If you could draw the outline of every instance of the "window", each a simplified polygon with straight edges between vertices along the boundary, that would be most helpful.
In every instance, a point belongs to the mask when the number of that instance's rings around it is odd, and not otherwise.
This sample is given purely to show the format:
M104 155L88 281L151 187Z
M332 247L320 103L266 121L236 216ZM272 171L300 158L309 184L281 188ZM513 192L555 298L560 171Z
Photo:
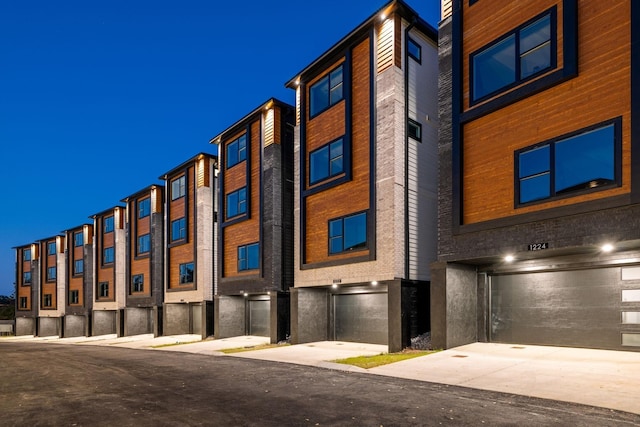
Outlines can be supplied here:
M113 216L109 216L104 219L104 233L109 233L114 231L114 218Z
M56 253L56 243L54 242L48 242L47 245L47 254L50 255L55 255Z
M542 200L572 192L597 188L616 183L616 175L619 168L616 153L619 140L620 120L597 128L590 128L579 133L537 146L526 148L516 153L516 165L518 188L518 203L522 204Z
M186 219L185 217L172 221L171 226L171 242L175 241L182 240L186 239Z
M69 296L69 303L72 304L79 304L79 291L77 290L71 290Z
M29 271L23 273L23 285L27 285L31 284L31 272Z
M139 236L138 239L138 254L140 254L149 253L150 249L150 234L144 234L146 235Z
M344 172L343 140L341 138L310 153L310 184L313 184L325 179L338 175Z
M144 275L140 274L132 276L132 283L133 287L132 292L143 292L144 290Z
M43 307L52 307L52 294L44 294L43 297Z
M245 214L247 210L246 195L246 186L238 190L228 194L226 198L226 214L227 218L232 218L241 214Z
M47 270L47 279L48 281L52 281L56 279L56 267L48 267Z
M421 141L422 132L422 128L420 123L414 120L410 119L408 119L408 136L413 139L417 141Z
M555 8L541 18L508 34L497 42L471 55L471 77L472 97L473 101L477 101L520 83L543 72L555 67L555 36L552 31L555 27Z
M408 38L407 46L409 56L415 60L419 63L421 63L421 47L417 42L410 38Z
M114 262L114 249L113 247L109 247L104 249L103 254L103 264L110 264Z
M77 247L82 246L83 244L83 233L81 232L78 232L74 233L74 246Z
M26 309L27 307L28 300L27 297L20 297L20 308L22 309Z
M150 215L150 198L145 198L147 199L140 200L138 203L138 218L142 218L146 217Z
M185 186L186 181L186 177L184 175L176 179L171 182L171 200L175 200L179 198L184 197L186 193Z
M184 284L193 283L194 269L194 264L192 263L184 263L186 264L181 264L179 265L180 273L179 282L180 284Z
M329 221L329 253L333 254L365 248L367 244L367 223L366 212L365 212Z
M25 249L23 253L23 261L31 261L31 250L29 249Z
M100 282L98 285L98 297L101 298L105 298L109 297L109 282Z
M79 275L83 273L83 264L84 266L83 260L75 260L74 263L74 269L73 274L75 275Z
M233 141L227 145L226 150L227 168L230 168L235 165L245 160L246 160L246 153L247 149L246 145L247 139L246 133L237 139Z
M259 243L254 243L256 244L252 244L238 247L238 271L243 271L257 269L259 268Z
M343 67L341 65L310 87L310 116L312 117L327 109L338 102L343 99Z

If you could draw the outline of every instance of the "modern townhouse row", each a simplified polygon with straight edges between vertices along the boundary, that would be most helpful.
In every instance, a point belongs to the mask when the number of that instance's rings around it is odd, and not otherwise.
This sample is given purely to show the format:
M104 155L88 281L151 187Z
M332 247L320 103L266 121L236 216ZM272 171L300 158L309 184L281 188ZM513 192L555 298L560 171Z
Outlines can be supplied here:
M640 7L629 0L506 0L498 4L484 0L442 0L442 19L437 32L403 1L394 0L384 6L285 83L295 94L295 106L271 99L210 140L218 149L218 157L201 154L160 177L164 181L122 200L125 204L91 217L94 222L17 249L17 333L66 336L111 333L197 333L218 338L246 334L270 336L273 343L290 336L291 343L338 340L387 344L391 352L404 348L414 336L430 331L433 347L448 348L477 341L569 346L640 351L640 135L637 131L640 65Z

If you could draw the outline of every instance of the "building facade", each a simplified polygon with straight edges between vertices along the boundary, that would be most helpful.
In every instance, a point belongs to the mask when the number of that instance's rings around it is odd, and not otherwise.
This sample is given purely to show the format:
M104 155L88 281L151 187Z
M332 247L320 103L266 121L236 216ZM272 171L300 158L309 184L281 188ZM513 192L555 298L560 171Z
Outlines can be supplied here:
M16 287L16 300L15 331L16 335L31 335L35 336L37 333L38 294L39 284L39 270L37 260L39 249L39 245L35 244L29 244L13 248L16 250L16 275L15 279Z
M91 336L91 318L93 303L93 295L94 285L93 280L94 274L93 261L94 257L93 246L93 225L85 224L65 231L64 235L66 258L66 263L64 267L65 281L65 311L63 321L63 337Z
M437 134L437 32L402 1L391 1L289 81L286 85L296 91L295 174L295 287L291 289L291 336L293 344L326 339L387 344L392 352L409 345L410 338L429 330L429 264L436 256Z
M219 338L242 335L269 336L273 343L286 339L289 332L289 289L293 283L293 141L294 107L272 98L211 140L218 148L220 162L219 175L219 199L220 213L218 247L218 285L215 300L214 337Z
M64 236L55 236L38 241L37 260L39 265L38 284L38 313L37 336L62 336L62 319L65 313L64 308L65 295L64 288L66 274L65 267L65 241Z
M166 187L165 216L165 251L164 300L162 321L163 335L188 334L201 334L203 338L213 334L213 300L216 278L214 273L215 257L216 208L214 204L217 181L217 157L206 153L201 153L161 176Z
M438 262L432 265L432 339L435 347L447 348L476 341L585 347L620 350L640 350L640 138L638 130L640 7L632 1L604 2L593 0L505 0L497 9L495 2L456 0L442 3L447 14L440 26L440 165Z

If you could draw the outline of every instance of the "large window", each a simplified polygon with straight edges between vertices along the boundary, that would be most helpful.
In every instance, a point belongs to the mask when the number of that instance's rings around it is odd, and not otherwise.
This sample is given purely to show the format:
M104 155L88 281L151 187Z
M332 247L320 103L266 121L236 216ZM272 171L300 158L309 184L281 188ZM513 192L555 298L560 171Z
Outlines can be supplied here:
M47 254L50 255L55 255L56 253L56 242L48 242L47 245Z
M171 226L171 241L177 241L186 239L186 219L185 217L172 221Z
M367 219L366 212L362 212L357 214L332 220L329 221L329 254L335 254L365 248L367 244Z
M75 275L79 275L83 273L83 268L84 264L83 260L75 260L74 263L74 267L73 274Z
M109 233L114 231L114 218L113 216L109 216L104 219L104 233Z
M226 199L226 217L231 218L246 213L247 209L246 192L246 187L244 187L231 193L227 194Z
M43 297L43 307L52 307L52 294L44 294Z
M344 146L342 138L337 140L318 149L310 153L310 184L313 184L323 180L340 174L344 172L344 155L343 157Z
M237 139L228 144L226 148L226 160L227 168L229 168L245 160L246 160L247 149L246 145L247 141L247 137L245 133Z
M342 64L310 87L310 116L313 117L343 99L343 67Z
M180 284L184 284L193 283L194 269L194 264L192 263L186 263L184 264L180 264L179 267L180 272L179 281Z
M29 271L23 273L23 285L27 285L31 284L31 272Z
M150 198L145 198L147 199L140 200L138 203L138 218L142 218L146 217L150 215Z
M184 175L171 181L171 200L175 200L179 198L184 197L186 193L186 178Z
M108 298L109 296L109 282L100 282L98 285L97 293L99 298Z
M595 189L616 183L616 175L619 167L616 155L620 122L616 122L595 128L591 128L557 140L524 149L516 153L516 173L518 185L517 192L517 204L524 204L574 192Z
M137 252L138 254L142 254L149 253L150 249L150 234L144 234L146 235L139 236L138 239L138 243Z
M78 232L74 233L74 246L77 247L82 246L83 244L83 233L81 232Z
M71 290L69 296L69 303L72 304L79 304L79 291L77 290Z
M48 267L47 270L47 279L48 281L52 281L56 279L56 267Z
M132 292L143 292L144 290L144 275L142 274L137 274L139 275L134 275L132 278Z
M238 247L238 271L243 271L257 269L259 268L259 244L257 243L241 246Z
M508 34L501 39L471 56L471 76L472 100L477 101L520 83L555 66L555 8L542 17Z
M114 249L113 247L109 247L104 249L103 254L103 264L110 264L114 262Z
M23 253L23 261L31 261L31 250L29 249L25 249Z

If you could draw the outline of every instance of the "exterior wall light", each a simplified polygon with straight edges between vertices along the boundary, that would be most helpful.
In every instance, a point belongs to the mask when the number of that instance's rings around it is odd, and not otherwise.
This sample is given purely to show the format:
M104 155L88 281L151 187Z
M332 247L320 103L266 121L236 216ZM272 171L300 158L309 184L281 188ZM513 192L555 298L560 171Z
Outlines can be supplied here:
M334 283L332 286L333 289L337 289L338 285Z
M371 284L373 286L377 286L378 284L378 282L376 281L372 281Z
M386 13L381 13L380 16L381 21L384 21L387 17Z
M601 248L602 252L608 253L612 251L613 251L614 247L612 244L604 244Z
M508 262L513 262L515 259L516 258L512 255L506 255L504 258L505 261Z

